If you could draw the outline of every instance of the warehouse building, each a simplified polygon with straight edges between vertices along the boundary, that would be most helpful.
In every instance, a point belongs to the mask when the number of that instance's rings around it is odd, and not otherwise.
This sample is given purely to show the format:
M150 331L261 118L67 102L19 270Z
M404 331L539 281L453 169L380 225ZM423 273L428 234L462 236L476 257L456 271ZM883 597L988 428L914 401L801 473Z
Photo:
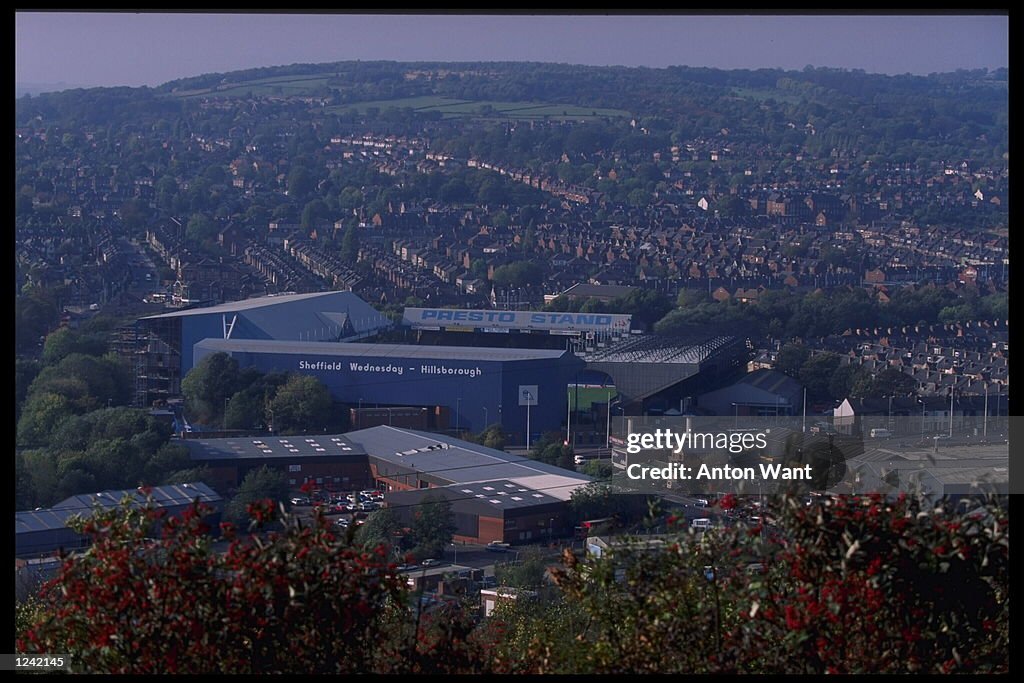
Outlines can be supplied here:
M588 476L484 446L437 434L380 426L349 433L349 437L367 451L370 468L377 485L387 491L385 500L408 524L428 496L447 499L451 503L456 525L455 540L476 543L496 541L511 543L535 541L566 534L573 530L568 505L572 493L592 480Z
M88 544L88 538L76 532L67 526L68 519L76 515L87 517L97 509L108 509L119 506L126 496L130 497L133 506L143 507L148 499L139 489L115 490L73 496L49 508L30 511L16 512L15 526L16 538L16 557L21 558L37 557L52 554L61 549L69 552L86 548ZM152 488L150 494L155 507L166 510L168 516L177 516L197 500L213 507L214 511L205 521L216 530L222 507L222 498L204 483L187 483Z
M445 435L381 425L340 435L319 435L200 439L187 439L180 442L189 449L193 462L211 468L219 485L237 486L247 470L265 465L286 473L291 486L297 489L309 480L325 490L346 491L374 488L385 491L385 502L409 524L427 495L446 498L452 504L457 526L455 537L458 541L481 543L500 541L511 543L534 541L566 534L572 530L568 504L574 491L587 484L591 477Z
M195 466L206 466L210 473L209 482L222 491L234 490L250 471L265 466L287 474L289 486L298 488L309 480L328 490L346 490L363 489L372 485L365 450L346 435L314 435L310 436L270 436L199 439L187 439L179 442L186 447Z
M379 406L426 407L441 417L435 428L478 431L493 423L502 423L514 443L525 443L528 422L532 443L546 430L560 429L566 406L566 388L584 368L584 363L566 350L508 349L380 344L218 339L210 338L195 342L193 364L210 354L221 352L231 355L242 367L252 367L262 372L285 371L310 375L323 382L335 400L352 406Z

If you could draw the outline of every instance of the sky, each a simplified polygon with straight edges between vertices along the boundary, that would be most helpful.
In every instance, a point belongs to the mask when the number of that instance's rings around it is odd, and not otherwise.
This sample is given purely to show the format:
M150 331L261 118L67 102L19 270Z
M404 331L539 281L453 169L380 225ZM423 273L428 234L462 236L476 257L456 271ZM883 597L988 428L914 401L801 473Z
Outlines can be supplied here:
M708 16L593 16L217 14L18 12L15 17L15 78L17 84L65 84L77 86L155 86L177 78L263 66L353 60L440 61L536 61L581 64L661 67L679 65L724 68L766 68L802 69L807 65L846 68L889 74L915 74L1008 66L1008 17L996 15L896 16Z

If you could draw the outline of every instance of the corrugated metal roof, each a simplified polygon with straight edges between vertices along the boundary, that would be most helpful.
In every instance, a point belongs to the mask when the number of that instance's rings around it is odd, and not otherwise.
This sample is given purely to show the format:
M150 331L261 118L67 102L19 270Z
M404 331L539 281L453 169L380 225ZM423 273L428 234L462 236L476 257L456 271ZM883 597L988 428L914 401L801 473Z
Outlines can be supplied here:
M370 456L390 464L432 475L453 484L469 484L498 481L506 481L547 493L561 500L567 500L575 489L592 480L588 476L484 446L441 435L386 426L379 426L348 433L348 437L363 447Z
M145 496L135 488L126 490L110 490L92 494L82 494L70 497L48 509L16 512L15 527L17 533L40 531L65 527L67 519L76 513L86 516L98 506L105 509L117 506L126 495L131 497L135 505L142 505L145 501ZM205 503L219 502L222 498L203 482L153 487L150 493L157 507L171 507L187 505L197 499Z
M386 496L389 507L396 508L421 505L424 496L445 497L450 502L461 503L460 508L477 508L491 511L520 509L561 502L563 498L549 495L549 492L531 489L513 481L500 480L453 484L448 486L406 491L389 492ZM575 485L579 486L580 482L576 480Z
M220 496L204 483L198 482L176 485L168 485L151 488L150 495L158 506L187 505L197 498L202 502L216 502L221 500ZM104 508L116 507L126 495L136 503L140 505L146 502L146 496L137 489L127 489L125 490L109 490L92 494L81 494L70 497L54 505L51 509L56 510L89 511L98 505Z
M560 358L569 352L562 350L548 350L435 346L420 346L397 344L381 344L285 341L271 340L228 340L209 338L196 343L196 347L218 351L295 354L315 355L320 356L379 357L437 360L463 360L481 362L494 362L532 360L547 360Z
M308 458L365 455L365 450L343 435L315 435L311 436L286 436L240 437L209 439L186 439L179 442L189 450L191 459L199 461L245 459L263 459L289 457Z
M238 336L253 336L253 328L268 339L289 340L335 340L354 336L364 336L378 329L392 327L390 320L352 292L340 291L278 296L269 296L150 316L142 320L204 316L238 316L246 322L242 327L250 328L248 332L238 332Z
M350 294L346 292L317 292L311 293L256 297L238 301L224 303L208 307L190 309L148 316L141 319L151 319L172 318L197 315L201 315L249 311L255 309L340 294Z

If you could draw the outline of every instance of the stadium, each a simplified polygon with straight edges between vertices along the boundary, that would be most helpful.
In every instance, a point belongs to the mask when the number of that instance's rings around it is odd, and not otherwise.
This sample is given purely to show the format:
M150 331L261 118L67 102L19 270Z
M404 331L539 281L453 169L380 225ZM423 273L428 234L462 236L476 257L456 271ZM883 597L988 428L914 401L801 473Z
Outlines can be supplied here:
M745 365L750 350L742 336L698 329L671 337L640 334L631 329L630 315L532 311L406 308L398 326L350 291L264 297L146 317L137 322L126 348L136 366L136 405L145 406L180 394L180 379L206 355L223 351L244 367L309 374L325 384L341 410L349 410L353 427L387 424L444 432L479 431L491 424L502 424L512 445L531 443L546 432L588 423L591 436L605 442L605 424L611 404L624 415L668 415L688 412L690 398L723 385Z

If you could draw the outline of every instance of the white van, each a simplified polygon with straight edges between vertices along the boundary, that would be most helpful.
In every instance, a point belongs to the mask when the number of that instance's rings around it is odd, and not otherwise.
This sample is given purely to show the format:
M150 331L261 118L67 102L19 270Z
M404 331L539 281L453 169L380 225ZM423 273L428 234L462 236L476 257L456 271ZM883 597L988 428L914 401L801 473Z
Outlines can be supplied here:
M698 518L691 521L691 528L699 529L704 530L710 529L712 525L712 520L709 518Z
M875 428L870 430L870 438L891 438L892 434L890 430L882 428Z

